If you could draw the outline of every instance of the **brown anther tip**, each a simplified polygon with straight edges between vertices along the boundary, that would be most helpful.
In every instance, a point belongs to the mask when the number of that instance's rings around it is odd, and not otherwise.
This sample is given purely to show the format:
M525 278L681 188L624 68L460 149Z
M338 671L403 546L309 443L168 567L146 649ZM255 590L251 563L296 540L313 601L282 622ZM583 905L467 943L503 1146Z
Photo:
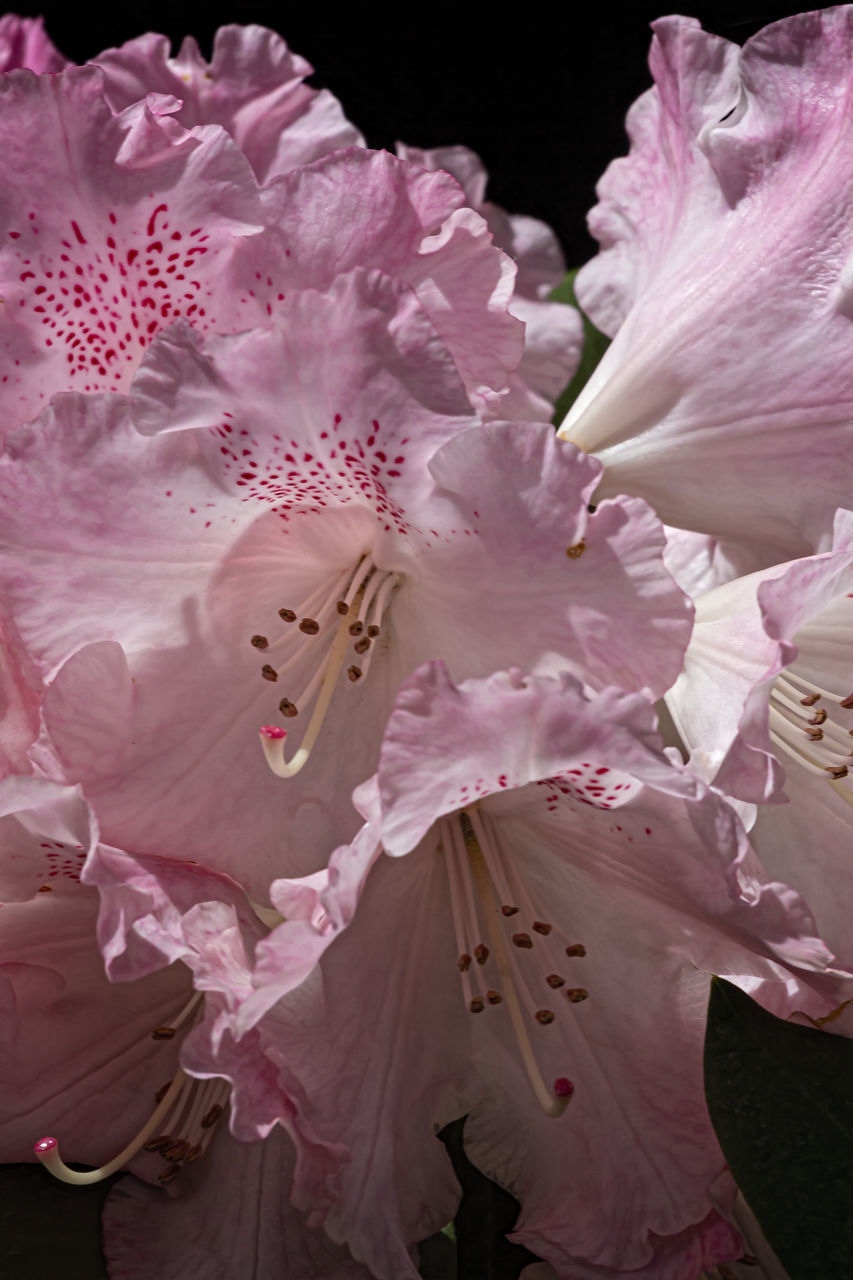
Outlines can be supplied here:
M319 623L311 618L307 617L300 620L298 629L307 635L316 635L320 629Z
M370 647L371 642L369 638L365 636L357 640L353 647L355 652L360 655L366 653Z
M339 615L346 616L349 612L349 607L345 601L339 600L336 604L336 608Z
M43 884L38 888L37 893L43 893L52 892L52 886L47 884Z
M222 1113L223 1107L219 1104L213 1104L206 1113L200 1122L202 1128L209 1128L216 1122Z
M151 1152L157 1152L169 1146L174 1141L170 1134L156 1136L148 1140L144 1145L143 1150Z
M496 1005L502 1003L503 997L498 991L490 990L486 992L486 997L490 1005Z
M845 709L849 709L853 708L853 693L851 693L841 701L840 706Z
M512 943L517 947L524 949L531 949L533 944L529 934L523 932L512 934Z
M566 990L566 998L572 1003L578 1003L587 999L589 994L587 990L583 988L571 988Z
M375 639L380 633L380 627L376 625L372 624L367 628L367 634L371 639Z
M800 699L800 704L807 707L812 706L819 701L820 694L815 693L807 695Z
M350 681L355 682L361 678L362 674L362 670L357 666L353 665L348 668L347 674Z
M808 722L811 725L820 725L824 724L827 718L827 713L825 709L819 708Z
M554 1011L543 1009L535 1012L535 1018L538 1023L542 1025L547 1025L554 1022L555 1018Z
M170 1165L158 1175L158 1181L162 1184L167 1184L174 1180L180 1172L180 1165L176 1164Z
M481 943L476 946L474 950L474 957L479 965L484 965L490 954L489 948Z
M176 1032L174 1028L167 1026L160 1026L152 1031L151 1038L155 1040L170 1040L175 1036Z
M180 1163L189 1147L189 1143L182 1139L171 1141L170 1144L161 1151L162 1158L171 1163Z
M278 675L275 669L269 664L265 664L261 669L261 674L264 679L271 682L276 682L278 678Z
M511 917L519 912L519 908L515 906L503 904L501 908L502 914L506 917Z
M823 731L820 729L812 729L806 728L804 731L811 741L821 741L824 737Z
M557 989L565 985L565 981L559 974L551 974L546 977L546 981L549 986L554 989Z
M464 953L459 956L457 963L460 972L464 973L469 971L472 963L472 957L466 953Z
M572 944L566 947L565 952L568 957L584 957L586 954L586 947L582 944Z
M279 709L280 713L289 719L298 715L298 707L289 700L284 697L279 704Z
M548 936L552 930L552 926L551 924L539 921L534 921L532 926L534 931L544 936Z
M348 631L350 635L355 637L360 636L363 630L363 622L357 621L349 625Z
M833 780L839 780L848 776L848 768L845 766L830 766L826 768L826 772L830 775Z
M469 1006L469 1011L473 1013L478 1013L483 1011L485 1006L484 1000L478 996L471 999Z
M295 621L297 616L295 612L289 609L282 608L278 612L281 619L286 622L291 623Z
M566 549L566 556L572 559L576 559L581 556L585 549L585 542L584 539Z
M202 1153L202 1148L200 1144L193 1144L189 1149L183 1160L184 1164L192 1163L193 1161L197 1160Z
M250 642L254 647L260 650L266 650L269 643L267 637L258 634L252 636Z
M155 1094L155 1102L160 1103L170 1087L173 1081L169 1080L160 1087Z

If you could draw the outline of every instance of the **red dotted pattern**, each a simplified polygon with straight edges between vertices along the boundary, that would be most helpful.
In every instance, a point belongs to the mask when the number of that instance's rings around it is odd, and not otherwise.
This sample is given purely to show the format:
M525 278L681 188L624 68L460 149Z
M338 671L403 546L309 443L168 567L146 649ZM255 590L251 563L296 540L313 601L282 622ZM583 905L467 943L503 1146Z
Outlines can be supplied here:
M217 429L225 471L236 487L245 490L244 499L268 503L286 523L295 515L316 514L327 508L345 506L353 502L371 507L383 529L406 535L414 529L406 520L405 512L388 493L406 462L405 447L408 437L384 449L380 421L372 419L366 432L355 424L345 425L341 414L335 414L329 429L319 432L320 446L308 449L297 440L275 435L265 439L236 425L230 412Z
M109 226L96 232L72 219L58 247L41 251L37 237L42 234L37 213L29 212L25 232L14 230L8 233L19 268L17 278L24 291L18 303L23 318L33 318L41 327L45 347L63 351L67 365L69 390L120 390L156 331L183 316L203 331L209 324L206 305L212 293L200 268L210 249L204 227L174 227L168 206L152 196L150 209L141 211L141 223L136 233L118 227L116 213L109 212ZM19 250L15 244L24 233L28 248Z
M555 812L564 796L599 809L609 809L623 804L643 786L639 781L604 766L583 762L577 766L566 770L554 777L540 781L538 785L545 788L546 806L549 812Z
M61 877L80 884L80 872L86 857L86 851L79 845L69 847L61 842L41 842L41 848L45 850L46 868L46 877L44 869L36 873L36 878L49 881Z

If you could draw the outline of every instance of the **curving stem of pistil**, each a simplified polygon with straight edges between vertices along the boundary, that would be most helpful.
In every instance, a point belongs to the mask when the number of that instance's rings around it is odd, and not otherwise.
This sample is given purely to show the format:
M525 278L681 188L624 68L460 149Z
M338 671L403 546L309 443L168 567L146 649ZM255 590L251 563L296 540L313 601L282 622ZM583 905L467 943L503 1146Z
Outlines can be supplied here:
M536 1098L546 1115L557 1118L565 1112L572 1095L568 1082L557 1081L553 1092L547 1088L540 1071L529 1039L522 1010L513 980L512 967L498 922L499 907L495 899L490 875L472 827L464 843L478 894L483 905L488 930L495 959L501 979L502 987L521 1058Z
M322 685L310 722L300 745L290 761L286 760L284 754L286 731L274 726L264 726L259 730L260 740L267 763L274 774L282 778L289 778L299 773L306 763L322 727L351 639L349 628L351 607L342 618L326 664Z
M34 1144L34 1153L50 1173L59 1180L74 1185L85 1185L101 1181L120 1169L140 1150L168 1113L188 1077L179 1067L167 1091L147 1122L124 1149L106 1164L96 1169L84 1172L73 1170L65 1164L60 1155L58 1141L51 1137L44 1137Z

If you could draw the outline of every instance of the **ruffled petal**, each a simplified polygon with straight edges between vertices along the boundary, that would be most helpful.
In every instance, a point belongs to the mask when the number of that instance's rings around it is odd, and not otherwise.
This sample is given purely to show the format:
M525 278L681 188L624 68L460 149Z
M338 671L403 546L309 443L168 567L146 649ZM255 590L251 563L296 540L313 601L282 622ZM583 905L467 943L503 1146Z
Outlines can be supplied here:
M68 61L55 46L44 29L43 17L23 18L11 13L0 17L0 74L25 67L39 75L60 72L68 66Z

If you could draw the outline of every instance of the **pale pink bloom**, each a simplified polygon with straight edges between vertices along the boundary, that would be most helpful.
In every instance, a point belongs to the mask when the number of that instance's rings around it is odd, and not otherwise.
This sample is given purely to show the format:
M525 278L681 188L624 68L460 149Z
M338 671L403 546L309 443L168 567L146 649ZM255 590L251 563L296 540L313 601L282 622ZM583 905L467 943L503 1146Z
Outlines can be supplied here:
M169 95L182 102L176 117L185 128L214 123L226 129L246 156L260 182L344 147L365 145L362 135L345 117L337 99L328 90L316 90L302 83L314 70L306 60L290 51L284 40L273 31L257 25L227 25L216 30L211 63L205 61L193 36L186 36L176 57L170 56L170 42L167 36L147 32L117 48L106 50L89 61L104 69L106 98L117 113L154 93Z
M70 64L54 45L45 31L42 18L21 17L13 12L0 16L0 74L24 67L38 74L55 73L63 70Z
M212 942L204 935L205 899L216 899L216 908L240 920L246 941L265 933L236 884L186 864L129 855L100 845L90 810L76 788L59 787L43 779L10 777L0 782L0 831L4 852L0 873L0 1038L4 1085L0 1095L0 1160L33 1160L35 1142L67 1160L98 1166L127 1165L152 1187L134 1179L114 1189L105 1209L105 1247L110 1266L130 1279L188 1280L234 1268L237 1275L252 1274L260 1258L298 1280L319 1275L366 1280L367 1272L287 1205L295 1158L291 1142L277 1125L263 1142L241 1143L224 1130L229 1088L226 1080L177 1076L185 1034L204 1014L203 1000L182 960L195 967L200 991L206 970L227 952L227 932ZM108 981L96 940L99 895L92 883L103 880L99 930L113 981ZM110 893L110 873L123 881L118 901ZM178 1080L171 1103L163 1096L170 1080ZM159 1109L157 1125L140 1139L140 1133ZM255 1209L262 1197L265 1209L259 1220Z
M267 329L205 340L181 325L155 339L130 398L138 431L120 398L60 396L36 424L12 435L2 466L2 579L12 619L46 679L54 677L43 711L65 778L83 781L111 843L171 855L175 848L238 876L256 896L285 868L298 875L355 828L349 793L374 767L385 719L400 681L429 657L443 656L457 678L485 674L511 661L570 668L594 688L616 681L658 697L677 677L691 625L690 604L661 567L662 533L652 512L636 498L586 509L601 468L540 424L477 424L452 361L410 290L376 274L356 271L326 291L289 294ZM261 759L257 730L273 722L281 737L263 739L277 772L283 770L281 747L300 766L316 738L317 748L299 781L276 781Z
M853 222L853 127L848 109L853 51L853 8L844 6L782 19L739 47L702 31L694 19L673 17L657 21L650 59L655 84L628 113L631 155L613 162L599 184L600 202L589 218L603 251L577 277L578 300L613 342L561 428L561 434L600 457L606 467L602 493L627 492L644 495L668 524L729 540L759 557L762 565L825 549L831 541L831 514L853 488L853 359Z
M583 329L577 309L547 300L550 293L563 279L567 269L560 245L552 230L540 220L522 215L510 215L486 198L487 173L479 157L464 145L424 150L397 143L397 154L430 170L441 169L455 176L464 190L467 204L483 215L496 244L518 264L514 291L509 311L525 322L525 351L517 371L510 377L508 388L490 400L491 416L550 421L555 401L568 384L579 362L583 341Z
M853 910L853 789L847 766L853 768L853 669L850 640L853 617L853 512L838 511L832 550L732 581L698 597L696 621L683 672L666 699L676 725L692 755L692 766L721 790L746 804L752 842L770 872L801 890L815 912L822 937L847 960L851 956L850 921Z
M486 1174L512 1189L523 1205L514 1238L572 1278L631 1275L649 1280L694 1280L701 1269L740 1254L739 1236L712 1206L734 1196L702 1099L702 1048L709 974L724 974L777 1014L826 1012L838 1002L837 984L825 974L831 959L801 898L781 884L766 884L733 811L662 752L648 701L612 688L588 699L574 678L523 677L516 671L454 686L442 664L432 663L406 681L388 725L377 776L354 796L368 822L351 845L336 849L327 872L272 883L271 902L286 918L256 947L254 968L229 979L236 1012L209 1025L209 1044L196 1038L193 1070L228 1071L240 1106L261 1126L271 1065L294 1111L290 1122L299 1147L293 1200L383 1279L414 1275L405 1248L423 1230L425 1206L452 1215L455 1191L433 1129L465 1112L468 1154ZM233 1033L256 1037L260 1052L236 1062ZM331 1180L323 1141L343 1146L347 1156ZM282 1097L271 1096L271 1114L282 1114Z

